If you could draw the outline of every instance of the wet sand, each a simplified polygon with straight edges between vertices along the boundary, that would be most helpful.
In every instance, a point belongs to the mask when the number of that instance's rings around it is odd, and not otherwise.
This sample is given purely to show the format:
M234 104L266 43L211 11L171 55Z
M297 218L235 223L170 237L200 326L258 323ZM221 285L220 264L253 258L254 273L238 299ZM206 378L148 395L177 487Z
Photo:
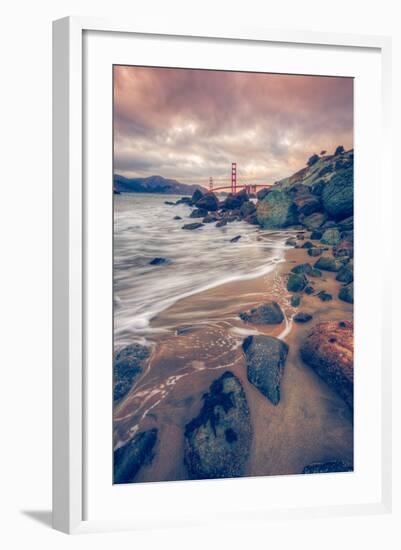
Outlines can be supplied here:
M272 272L255 279L228 283L181 300L154 318L151 327L162 331L154 339L154 350L141 377L129 394L116 408L114 414L114 443L119 446L137 432L158 427L158 438L152 461L142 467L136 478L135 482L178 480L187 479L183 458L184 426L199 413L202 397L212 382L226 370L232 371L242 382L249 406L254 435L246 475L251 476L264 475L297 474L309 463L340 460L353 465L353 434L352 413L343 400L322 381L301 359L299 353L300 344L316 323L328 320L353 319L353 306L337 299L340 284L335 279L335 273L324 272L321 278L311 279L316 292L323 289L333 294L333 300L323 303L317 296L302 294L301 305L295 309L290 304L291 293L287 293L285 275L297 263L314 262L305 249L288 249L283 262L276 265ZM281 401L276 407L247 380L245 359L240 345L247 335L257 333L272 335L283 339L289 344L289 351L281 384ZM239 313L269 300L275 300L282 306L286 320L279 325L254 325L240 321ZM313 320L304 324L297 324L291 319L297 311L312 313Z

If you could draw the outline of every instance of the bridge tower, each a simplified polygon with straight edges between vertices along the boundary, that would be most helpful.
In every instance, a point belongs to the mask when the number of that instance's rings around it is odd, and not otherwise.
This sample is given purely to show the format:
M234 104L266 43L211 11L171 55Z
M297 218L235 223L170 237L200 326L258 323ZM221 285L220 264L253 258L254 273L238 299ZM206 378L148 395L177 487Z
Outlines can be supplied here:
M237 183L237 164L236 162L232 162L231 181L231 191L234 195L236 193Z
M209 191L212 192L213 190L213 177L210 177L209 180Z

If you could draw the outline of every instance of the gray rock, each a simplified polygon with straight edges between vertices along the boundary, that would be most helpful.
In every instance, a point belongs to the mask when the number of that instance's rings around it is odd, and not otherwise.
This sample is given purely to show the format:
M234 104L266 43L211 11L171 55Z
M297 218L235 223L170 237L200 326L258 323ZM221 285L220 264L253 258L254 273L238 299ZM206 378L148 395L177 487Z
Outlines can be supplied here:
M231 243L234 243L239 241L242 237L241 235L238 235L236 236L231 239L230 240Z
M205 225L202 223L189 223L191 224L187 224L183 226L182 225L182 229L187 230L194 230L202 227Z
M198 209L203 209L207 211L214 211L218 210L219 204L219 202L215 194L211 192L204 194L199 200L197 200L195 204ZM208 213L206 212L205 216Z
M324 290L321 290L317 295L321 301L328 301L332 300L332 296L331 294Z
M353 270L352 265L348 264L346 264L339 270L336 276L336 280L343 283L348 284L352 282L353 282Z
M313 317L311 314L304 312L298 312L293 318L294 321L298 323L305 323L310 321Z
M302 274L309 275L312 273L313 269L313 267L308 263L302 263L304 264L299 264L295 266L295 267L291 269L291 272L297 274Z
M240 313L240 318L244 321L253 323L258 324L279 324L284 321L284 315L281 308L277 302L272 301L264 304L256 308L251 309L249 313L245 312Z
M335 245L339 242L341 237L340 232L338 229L334 228L330 229L326 229L323 234L321 241L324 244L331 245Z
M351 167L335 174L323 189L322 198L323 207L326 213L331 217L337 220L347 218L353 215L353 168Z
M300 292L304 289L307 284L307 280L304 274L301 274L291 273L288 278L287 285L287 290L291 292Z
M136 435L123 446L114 451L114 484L121 484L133 482L139 470L144 463L150 461L152 457L152 452L157 439L157 429L152 429L140 433Z
M339 261L334 258L327 256L321 256L314 265L315 268L325 271L334 272L338 272L341 268L343 264Z
M353 284L354 283L350 283L340 289L338 297L343 301L353 304L354 303Z
M313 247L308 249L308 255L312 257L317 257L321 255L322 253L322 249L317 247Z
M319 212L317 212L305 217L301 220L303 225L309 230L312 231L316 229L318 229L325 223L327 219L327 215L323 213Z
M238 378L227 370L223 375L212 383L208 392L203 397L204 402L199 415L185 426L184 460L190 479L207 479L243 476L249 455L252 438L252 428L250 418L249 409L244 390Z
M148 358L150 354L149 348L139 344L133 344L128 346L127 346L115 354L113 370L113 397L114 401L117 401L126 395L133 385L136 379L141 373L143 369L143 361Z
M254 385L257 389L275 405L279 404L280 398L280 385L288 352L288 345L280 339L270 336L259 335L255 336L248 336L243 343L243 350L245 354L247 363L247 374L249 382Z
M257 209L257 215L259 224L266 229L273 229L284 228L298 223L298 213L297 208L292 199L288 194L283 191L277 190L272 190L267 194L263 200L258 202Z
M197 208L193 210L190 215L190 218L204 218L206 215L207 217L208 212L206 209L202 208Z
M300 295L293 295L291 298L290 302L292 307L298 307L300 305L301 299Z

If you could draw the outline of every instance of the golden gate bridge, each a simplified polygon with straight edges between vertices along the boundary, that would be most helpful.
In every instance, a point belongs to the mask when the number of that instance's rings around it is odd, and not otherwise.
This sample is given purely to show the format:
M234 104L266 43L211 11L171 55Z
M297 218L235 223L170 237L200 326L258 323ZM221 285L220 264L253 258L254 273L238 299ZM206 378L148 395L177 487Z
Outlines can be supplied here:
M238 182L237 175L237 163L232 161L231 170L231 182L228 184L215 187L213 181L213 177L209 178L209 192L228 190L233 194L236 194L238 190L245 189L247 193L255 193L258 188L264 188L271 187L273 184L268 183L264 184L249 184Z

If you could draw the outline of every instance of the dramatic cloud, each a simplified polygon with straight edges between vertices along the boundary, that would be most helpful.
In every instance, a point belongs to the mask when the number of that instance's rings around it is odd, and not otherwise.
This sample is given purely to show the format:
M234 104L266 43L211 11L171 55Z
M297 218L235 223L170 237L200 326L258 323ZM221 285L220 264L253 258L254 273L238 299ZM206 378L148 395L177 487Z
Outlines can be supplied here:
M160 175L187 183L199 183L206 186L211 175L216 183L228 182L232 161L237 161L240 183L261 183L277 181L303 167L310 156L323 150L331 153L339 143L347 149L353 147L353 80L349 78L304 76L179 69L152 68L117 66L114 70L114 92L115 172L128 176L141 176Z

